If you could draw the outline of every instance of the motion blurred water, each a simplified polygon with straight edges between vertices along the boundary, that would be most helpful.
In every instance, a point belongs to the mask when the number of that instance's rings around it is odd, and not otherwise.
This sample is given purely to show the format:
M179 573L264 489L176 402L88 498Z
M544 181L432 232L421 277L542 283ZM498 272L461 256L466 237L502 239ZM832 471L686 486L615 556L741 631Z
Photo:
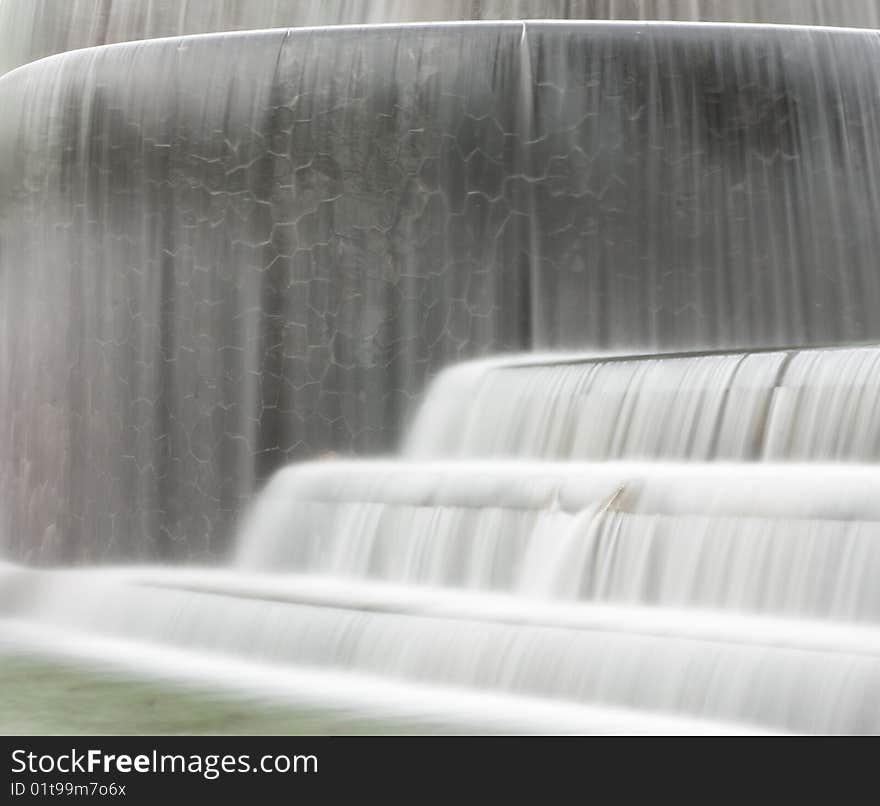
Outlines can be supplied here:
M675 0L212 0L0 0L0 73L24 63L59 52L118 42L212 32L327 25L425 22L449 20L570 19L707 21L841 26L880 28L880 2L873 0Z
M47 632L68 649L83 642L135 664L151 646L178 652L208 664L232 663L240 682L254 684L269 671L301 688L311 684L297 676L323 668L344 678L326 697L347 696L363 705L391 680L410 698L410 687L429 685L446 698L483 692L504 696L507 726L553 725L553 708L566 702L594 709L558 723L558 730L689 731L698 719L705 731L770 730L854 733L880 731L880 528L880 476L874 463L826 461L861 457L839 449L876 450L875 423L863 414L877 409L876 347L741 355L535 363L533 356L452 369L434 385L412 435L421 460L331 461L294 465L278 473L254 504L230 569L135 568L95 571L37 571L7 566L0 577L0 608L6 629ZM622 432L627 451L590 453L590 440L575 438L578 422L603 435ZM595 407L592 397L624 388L614 407ZM705 431L730 450L712 452L696 438ZM450 419L462 425L458 444L427 438L454 433ZM557 443L535 425L569 429ZM804 424L814 438L805 452L797 435ZM777 452L765 450L767 433L777 434ZM487 461L494 447L509 458ZM460 461L441 460L448 448ZM644 723L628 712L645 710ZM485 431L467 423L492 423Z
M485 729L650 732L880 732L880 373L880 162L880 31L804 27L528 21L276 29L105 44L134 37L297 22L395 21L430 12L409 2L316 4L70 3L53 19L48 4L0 0L0 47L10 71L1 76L0 217L0 545L8 561L63 565L100 561L212 560L214 565L136 565L47 569L0 564L0 645L110 662L125 670L332 704ZM717 4L583 3L583 14L721 15ZM877 4L798 4L811 21L873 25ZM504 12L498 2L453 3L438 6L447 17L488 19ZM761 3L765 18L789 19L794 3ZM547 16L575 14L580 4L530 6ZM23 62L79 43L97 46ZM3 51L10 31L30 33Z
M531 349L609 350L619 353L845 344L879 339L880 169L880 34L874 31L698 25L559 22L329 28L187 37L86 49L34 62L0 77L0 100L14 112L0 122L0 455L0 534L9 555L35 562L141 558L218 558L229 548L238 514L258 487L283 463L327 453L374 454L393 450L428 381L443 367L470 357Z
M413 457L481 458L606 459L649 458L706 461L820 461L879 462L880 454L880 349L856 348L672 357L634 357L627 360L547 357L541 362L533 356L466 365L440 375L407 442L406 452Z

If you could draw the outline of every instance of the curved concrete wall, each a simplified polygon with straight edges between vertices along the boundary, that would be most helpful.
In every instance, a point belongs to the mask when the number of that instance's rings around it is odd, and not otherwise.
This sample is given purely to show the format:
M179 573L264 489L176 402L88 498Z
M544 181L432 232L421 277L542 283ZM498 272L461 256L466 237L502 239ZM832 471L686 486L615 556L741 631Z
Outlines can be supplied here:
M443 20L563 19L704 21L797 24L880 28L880 0L0 0L0 73L42 57L79 48L160 37L266 28L345 24L425 22Z
M880 174L880 33L707 26L517 23L260 32L165 40L92 49L39 61L0 77L0 102L9 113L0 122L0 525L10 553L35 560L214 554L224 549L239 508L262 478L284 461L334 451L368 453L390 449L428 377L450 362L489 352L544 347L656 350L840 343L880 338Z

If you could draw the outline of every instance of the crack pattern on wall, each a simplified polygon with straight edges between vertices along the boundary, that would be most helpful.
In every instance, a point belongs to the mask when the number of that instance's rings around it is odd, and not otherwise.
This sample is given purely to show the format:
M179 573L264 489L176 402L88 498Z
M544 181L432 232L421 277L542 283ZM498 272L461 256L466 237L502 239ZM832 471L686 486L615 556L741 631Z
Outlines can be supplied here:
M536 348L671 350L859 342L880 336L878 186L880 35L854 32L536 23L353 30L277 31L119 45L57 56L0 78L5 117L0 124L0 535L11 555L38 561L108 558L209 557L225 551L236 517L257 486L283 462L335 452L365 454L392 450L427 380L449 363L488 353Z

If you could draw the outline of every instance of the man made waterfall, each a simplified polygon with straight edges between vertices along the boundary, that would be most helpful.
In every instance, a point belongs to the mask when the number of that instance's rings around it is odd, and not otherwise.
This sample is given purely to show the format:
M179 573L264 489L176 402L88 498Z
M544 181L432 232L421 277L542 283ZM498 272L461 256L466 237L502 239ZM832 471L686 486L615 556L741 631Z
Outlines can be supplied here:
M0 651L16 646L155 676L313 701L507 731L880 733L880 53L880 2L817 0L726 3L704 0L463 1L167 3L162 0L0 0L0 521ZM730 21L810 22L859 28L734 24ZM536 20L570 15L635 21ZM727 23L643 22L656 16Z
M89 48L32 62L0 77L0 162L0 535L8 556L45 563L116 558L216 559L228 550L239 513L256 490L281 464L326 453L375 454L393 450L428 381L445 366L476 356L534 349L640 353L847 344L880 339L880 161L880 33L868 30L655 23L511 22L296 29L184 37ZM619 450L633 456L646 436L632 433ZM614 405L612 391L595 405Z
M0 635L25 633L139 664L151 646L170 649L165 666L230 663L241 684L271 673L278 684L309 690L316 670L326 670L362 708L392 683L409 702L425 687L455 711L479 694L502 698L509 728L558 730L879 732L880 723L880 497L875 430L880 394L875 368L880 352L874 347L776 353L541 362L530 356L453 368L435 382L410 437L420 459L318 462L289 466L274 477L250 511L230 568L122 568L99 571L38 571L9 566L0 569ZM539 424L567 429L565 439L535 430ZM595 435L619 434L618 448L611 450ZM566 703L573 710L553 727L554 710ZM607 394L614 405L596 406L591 397ZM589 426L594 437L574 438Z

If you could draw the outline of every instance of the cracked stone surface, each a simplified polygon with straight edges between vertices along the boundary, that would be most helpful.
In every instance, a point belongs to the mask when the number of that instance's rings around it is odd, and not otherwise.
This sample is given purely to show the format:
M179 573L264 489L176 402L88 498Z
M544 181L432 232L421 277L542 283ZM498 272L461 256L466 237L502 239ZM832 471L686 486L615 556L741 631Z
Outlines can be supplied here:
M809 345L879 338L880 40L873 32L532 23L360 30L271 31L131 44L58 55L0 78L0 250L0 537L8 554L33 561L216 556L226 551L238 515L256 487L281 463L331 453L368 454L392 450L428 379L449 363L493 352L539 348L673 350Z

